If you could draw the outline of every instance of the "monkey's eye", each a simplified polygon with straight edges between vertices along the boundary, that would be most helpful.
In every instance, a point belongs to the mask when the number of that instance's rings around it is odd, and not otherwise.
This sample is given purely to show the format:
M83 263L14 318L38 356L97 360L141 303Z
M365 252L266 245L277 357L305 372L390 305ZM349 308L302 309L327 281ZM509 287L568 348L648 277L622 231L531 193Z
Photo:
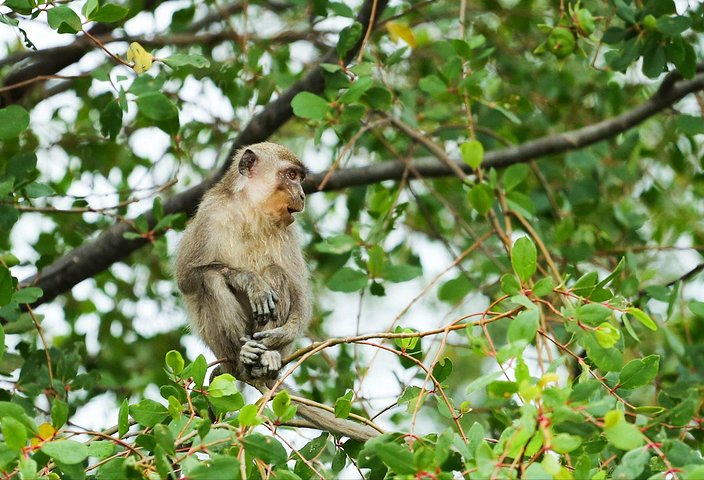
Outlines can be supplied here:
M287 171L287 175L290 180L295 181L302 181L302 174L296 170L292 169Z

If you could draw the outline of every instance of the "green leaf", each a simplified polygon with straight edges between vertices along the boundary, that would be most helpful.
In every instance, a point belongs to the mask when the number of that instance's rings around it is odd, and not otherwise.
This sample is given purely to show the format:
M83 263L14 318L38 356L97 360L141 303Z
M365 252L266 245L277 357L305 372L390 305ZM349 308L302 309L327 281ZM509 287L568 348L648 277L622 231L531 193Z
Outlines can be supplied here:
M609 308L601 304L595 303L588 304L579 306L575 311L574 316L575 320L589 326L596 326L608 320L613 315L613 311Z
M437 295L439 299L454 305L458 303L468 295L475 287L467 278L464 274L460 274L459 276L446 282L439 287Z
M387 465L393 472L403 475L407 475L416 473L413 455L409 450L395 443L381 443L376 445L375 452L386 466Z
M236 411L242 408L245 402L242 394L238 392L236 394L217 397L209 396L208 401L217 415Z
M166 353L165 360L166 364L176 376L183 371L185 364L184 360L180 352L172 350Z
M47 11L48 25L53 29L58 31L58 33L76 33L82 30L82 23L80 17L70 8L66 6L55 6Z
M508 341L512 343L523 340L530 344L535 340L535 336L539 325L539 314L537 310L524 310L517 315L510 323L507 334Z
M170 455L175 455L175 437L167 425L159 424L154 427L154 435L156 443L164 450L164 452Z
M361 39L363 32L363 28L361 24L355 21L353 24L341 30L336 48L339 58L344 59L349 51L352 50Z
M514 189L522 183L527 177L529 173L529 167L525 164L519 163L510 166L504 171L503 178L504 189L508 192Z
M61 439L46 443L41 447L41 451L57 461L69 465L76 464L81 462L88 457L88 449L86 445L72 440L65 440Z
M204 462L200 462L192 469L188 472L187 477L190 480L204 480L227 479L231 479L235 480L240 479L240 464L238 460L232 456L220 455Z
M204 356L201 353L195 360L192 365L191 372L195 385L199 388L202 388L207 370L207 362Z
M172 68L177 69L186 66L192 66L199 69L210 67L210 62L205 56L194 54L175 54L163 59L163 62Z
M483 160L484 153L484 149L482 144L479 141L473 140L472 141L464 142L460 147L462 158L465 163L472 168L476 169L480 166Z
M277 440L270 436L265 436L258 433L253 433L241 439L246 452L268 464L275 465L279 465L285 463L288 458L286 451L282 445Z
M312 460L319 456L320 454L326 446L330 437L330 433L324 432L323 433L308 443L299 450L299 452L304 458L308 460Z
M114 4L105 4L95 11L89 16L89 20L104 23L113 23L118 21L125 17L128 13L130 9Z
M701 117L683 114L679 114L675 119L675 124L680 132L686 135L691 135L700 134L704 133L704 118Z
M691 21L689 17L683 16L675 16L671 17L665 16L657 18L657 30L668 36L675 36L680 34L691 27Z
M347 104L355 102L361 98L367 90L371 87L373 83L373 79L369 76L363 76L365 77L360 77L339 97L338 102L343 104Z
M30 120L28 112L20 106L16 105L12 105L0 109L0 140L7 140L18 136L22 132L28 128Z
M153 120L165 120L179 116L178 115L178 107L163 94L159 92L149 92L138 97L136 102L140 113L146 117Z
M444 357L442 361L437 362L433 367L432 373L434 378L440 383L444 382L450 375L452 371L453 367L453 363L449 357Z
M282 417L286 412L291 403L290 394L285 390L283 390L277 394L272 401L272 408L277 417Z
M542 297L552 292L554 288L554 283L551 277L546 277L536 282L532 290L532 294L538 297Z
M112 139L115 139L119 133L122 127L123 111L117 101L110 101L100 113L101 134Z
M264 421L258 414L258 406L251 404L241 407L238 417L239 424L242 426L255 426L260 424Z
M582 443L582 439L581 437L565 433L559 433L553 437L551 441L550 448L556 452L562 454L568 453L578 448Z
M234 377L229 374L220 374L210 384L208 388L208 392L210 396L215 398L232 395L238 393Z
M621 450L633 450L643 445L644 441L643 435L636 426L625 421L622 412L616 410L612 410L605 415L604 422L605 426L603 430L608 441L617 448Z
M343 267L335 272L328 281L327 284L328 288L333 291L346 292L348 293L358 291L362 289L367 285L368 277L366 273L346 267Z
M119 409L118 416L118 433L119 437L123 437L129 429L129 417L128 419L129 405L127 399L124 399Z
M532 240L528 236L524 236L516 240L511 251L511 262L514 270L520 279L525 282L528 281L535 272L537 267L537 253L536 248Z
M351 411L351 404L353 393L350 389L342 396L336 399L335 406L335 416L338 418L347 418Z
M1 429L5 442L10 449L15 450L21 450L26 444L28 436L27 430L22 423L14 418L6 416L3 416L0 420Z
M152 427L164 420L168 415L168 411L165 406L153 400L145 399L136 404L129 406L129 413L138 423L146 427Z
M13 301L14 301L20 304L29 304L33 303L40 298L43 294L42 289L37 287L28 287L20 289L13 294Z
M98 0L87 0L85 4L83 6L81 12L82 13L84 17L90 18L90 16L94 11L98 9L99 5L99 4Z
M338 254L348 253L359 245L359 241L348 235L341 234L326 238L323 242L315 244L315 250L323 253Z
M639 321L647 328L653 331L657 331L658 328L656 323L643 311L635 307L629 307L626 311L626 313L631 315L635 317Z
M1 324L0 327L0 358L1 360L4 356L6 352L5 336L5 332Z
M614 470L611 477L615 480L630 480L635 478L639 478L650 458L651 454L647 447L641 447L626 453L621 460L621 462Z
M447 85L436 75L432 74L420 79L419 83L419 87L422 91L431 95L435 95L439 94L446 93L448 89Z
M18 470L20 474L20 478L29 480L33 480L40 477L37 476L37 471L38 467L37 463L34 459L21 456L18 465Z
M310 92L300 92L291 100L291 106L295 115L300 118L315 120L323 119L330 109L330 104L323 98Z
M505 294L510 295L515 295L519 293L521 289L520 283L513 274L508 273L503 275L500 279L501 289Z
M468 197L471 205L480 215L484 215L488 213L492 207L494 200L493 190L491 188L488 184L482 182L473 186L468 193Z
M588 356L598 368L604 371L617 371L621 369L623 364L623 354L616 348L605 348L596 339L595 335L589 334L584 334L580 340L580 342L585 348Z
M659 367L659 355L650 355L642 359L634 359L625 365L619 375L618 387L624 389L631 389L650 384L654 379L657 374Z
M114 453L115 448L115 444L109 441L92 441L87 445L88 452L88 456L100 459L106 459Z
M0 306L8 305L12 299L14 291L14 284L11 273L4 265L0 265Z
M409 281L422 275L422 269L420 266L404 264L400 265L393 265L389 263L384 263L381 272L381 278L394 283L399 283Z
M603 348L608 349L612 348L618 341L620 337L620 331L613 325L607 322L603 322L598 326L594 332L597 341Z
M57 430L66 424L69 414L69 408L67 403L57 398L52 401L51 409L51 413L52 425Z

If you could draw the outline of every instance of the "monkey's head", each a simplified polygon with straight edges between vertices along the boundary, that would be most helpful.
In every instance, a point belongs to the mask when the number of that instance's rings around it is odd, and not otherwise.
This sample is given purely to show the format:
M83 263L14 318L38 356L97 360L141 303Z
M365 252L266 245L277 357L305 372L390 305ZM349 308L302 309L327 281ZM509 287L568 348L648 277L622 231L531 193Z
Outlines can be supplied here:
M302 183L306 175L306 168L296 155L286 148L274 143L264 142L246 147L237 154L231 168L239 173L239 178L235 181L237 190L244 193L244 198L251 203L252 207L272 219L275 223L287 226L294 222L293 213L302 211L304 207L305 195L302 187Z

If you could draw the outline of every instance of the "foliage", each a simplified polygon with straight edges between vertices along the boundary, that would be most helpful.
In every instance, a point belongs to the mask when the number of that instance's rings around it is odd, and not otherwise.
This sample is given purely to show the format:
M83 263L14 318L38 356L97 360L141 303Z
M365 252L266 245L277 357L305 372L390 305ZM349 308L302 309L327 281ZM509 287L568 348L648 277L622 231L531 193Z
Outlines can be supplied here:
M348 478L704 478L702 396L704 381L703 210L704 184L701 53L704 7L670 0L547 2L368 1L360 6L329 0L223 2L6 0L0 10L6 58L0 60L0 370L0 471L9 478ZM316 150L320 171L309 176L309 209L299 217L319 303L309 335L315 342L288 359L287 381L342 419L371 419L388 432L364 443L301 429L295 420L297 400L282 390L252 400L227 373L208 380L208 360L186 348L187 329L168 266L178 234L235 136L234 146L271 137L299 152ZM327 310L356 295L362 318L372 309L386 321L371 332L341 336L331 317L354 326L354 312ZM77 421L98 404L113 406L115 425L96 432ZM381 373L398 381L370 394L369 377Z

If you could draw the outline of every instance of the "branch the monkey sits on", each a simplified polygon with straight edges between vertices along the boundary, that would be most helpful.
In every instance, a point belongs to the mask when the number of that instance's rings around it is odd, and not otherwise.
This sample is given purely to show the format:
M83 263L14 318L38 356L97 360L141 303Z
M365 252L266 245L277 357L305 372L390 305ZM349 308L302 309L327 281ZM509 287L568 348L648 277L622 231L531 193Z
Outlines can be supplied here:
M306 331L311 316L311 304L308 272L292 214L303 210L305 197L302 184L306 174L305 167L295 154L283 146L267 142L249 146L237 152L230 167L221 180L205 193L196 214L187 226L177 252L175 272L178 288L182 292L193 327L218 358L227 359L219 366L222 370L261 389L272 385L281 367L281 359L292 352L296 340ZM376 436L376 431L349 421L338 419L328 412L317 408L299 404L298 413L321 428L362 440Z

